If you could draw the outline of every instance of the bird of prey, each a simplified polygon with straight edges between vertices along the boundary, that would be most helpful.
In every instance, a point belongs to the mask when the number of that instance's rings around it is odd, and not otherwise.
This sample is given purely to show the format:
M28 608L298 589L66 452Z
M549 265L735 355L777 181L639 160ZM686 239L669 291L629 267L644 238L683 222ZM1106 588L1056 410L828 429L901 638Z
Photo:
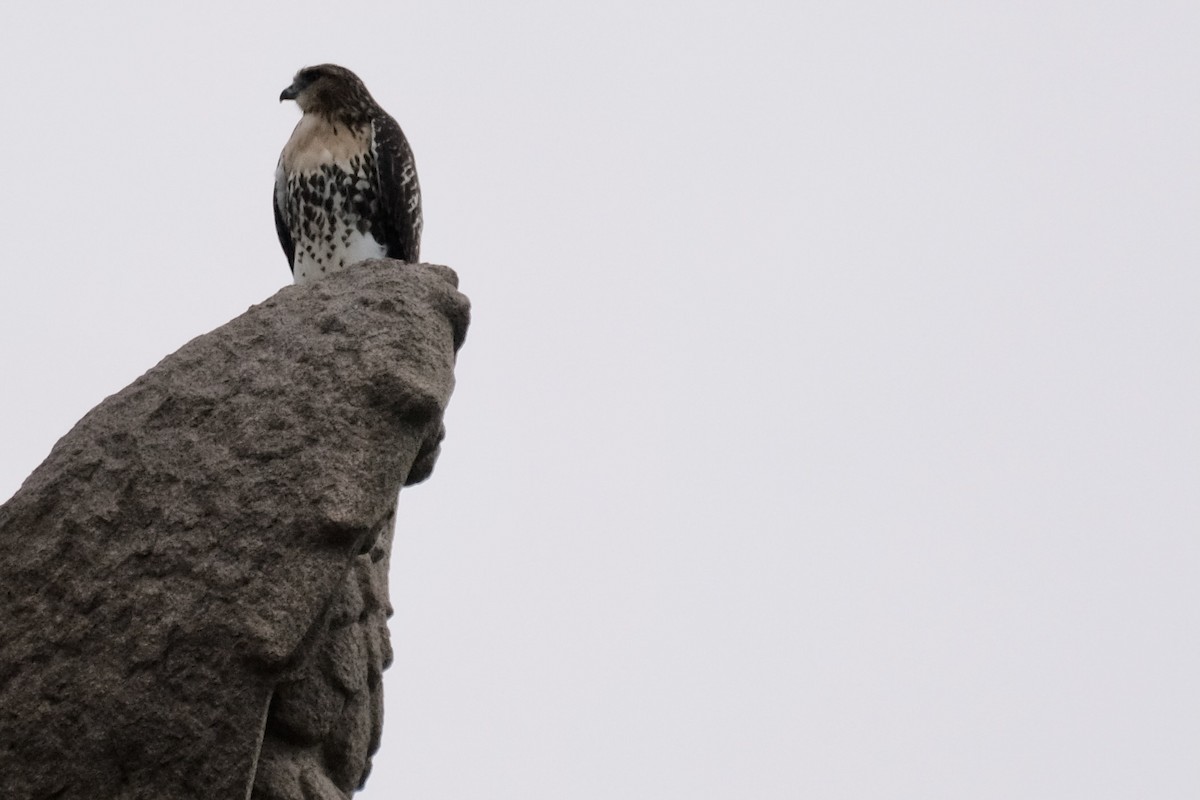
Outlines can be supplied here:
M413 154L399 124L376 103L361 80L349 70L331 63L301 69L279 99L296 101L303 114L281 154L276 173L274 208L277 233L298 285L369 258L386 257L412 263L418 262L422 219L421 198Z

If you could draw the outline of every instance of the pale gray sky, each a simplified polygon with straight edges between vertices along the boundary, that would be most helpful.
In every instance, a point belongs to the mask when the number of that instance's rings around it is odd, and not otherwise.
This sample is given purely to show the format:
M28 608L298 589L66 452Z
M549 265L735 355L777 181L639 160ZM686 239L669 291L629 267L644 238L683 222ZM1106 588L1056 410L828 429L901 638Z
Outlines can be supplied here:
M1196 366L1200 326L1200 7L1193 2L1049 3L519 3L210 3L185 12L166 4L32 4L0 13L0 91L5 109L0 238L5 244L0 330L6 391L0 394L0 495L7 497L83 413L189 339L223 323L290 281L268 205L276 158L299 113L276 98L299 66L333 60L354 69L405 129L417 155L427 214L423 256L455 268L475 305L441 464L430 483L403 493L393 572L395 666L387 673L384 744L363 798L646 798L1178 799L1200 797L1200 375Z

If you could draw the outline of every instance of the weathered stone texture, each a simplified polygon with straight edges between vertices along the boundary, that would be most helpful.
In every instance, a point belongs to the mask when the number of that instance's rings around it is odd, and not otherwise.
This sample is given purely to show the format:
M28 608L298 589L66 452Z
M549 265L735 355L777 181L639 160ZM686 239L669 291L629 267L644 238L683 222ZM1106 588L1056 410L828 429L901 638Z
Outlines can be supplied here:
M69 432L0 512L0 797L10 800L133 798L345 798L364 780L382 728L381 671L389 664L387 565L398 490L430 475L443 432L442 415L453 387L453 365L467 326L468 306L448 268L380 260L366 263L306 286L290 286L226 325L194 340L88 414Z

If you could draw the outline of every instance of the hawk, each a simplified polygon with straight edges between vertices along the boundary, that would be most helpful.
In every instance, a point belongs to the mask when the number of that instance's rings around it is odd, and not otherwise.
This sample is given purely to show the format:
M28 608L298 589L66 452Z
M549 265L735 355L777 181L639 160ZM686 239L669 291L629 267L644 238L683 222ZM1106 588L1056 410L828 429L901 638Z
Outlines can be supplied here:
M296 101L303 114L281 154L276 173L274 208L277 233L298 285L370 258L386 257L412 263L418 262L422 219L421 198L413 153L398 123L376 103L361 80L352 71L330 63L301 69L279 99Z

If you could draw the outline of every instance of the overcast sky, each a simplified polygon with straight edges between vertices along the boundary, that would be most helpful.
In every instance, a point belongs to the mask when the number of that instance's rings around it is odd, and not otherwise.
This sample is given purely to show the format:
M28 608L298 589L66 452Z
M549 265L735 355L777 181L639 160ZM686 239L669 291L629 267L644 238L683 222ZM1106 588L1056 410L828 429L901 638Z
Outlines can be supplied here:
M415 151L425 200L424 259L453 266L475 306L441 461L432 481L403 493L392 570L396 663L387 674L383 744L363 798L639 799L644 798L1180 799L1200 797L1200 234L1200 4L1185 2L1050 3L208 3L183 12L173 4L9 4L0 15L0 95L3 99L0 494L7 498L81 415L190 339L220 325L291 281L269 210L275 163L299 111L276 100L298 67L332 60L354 69L405 130Z

